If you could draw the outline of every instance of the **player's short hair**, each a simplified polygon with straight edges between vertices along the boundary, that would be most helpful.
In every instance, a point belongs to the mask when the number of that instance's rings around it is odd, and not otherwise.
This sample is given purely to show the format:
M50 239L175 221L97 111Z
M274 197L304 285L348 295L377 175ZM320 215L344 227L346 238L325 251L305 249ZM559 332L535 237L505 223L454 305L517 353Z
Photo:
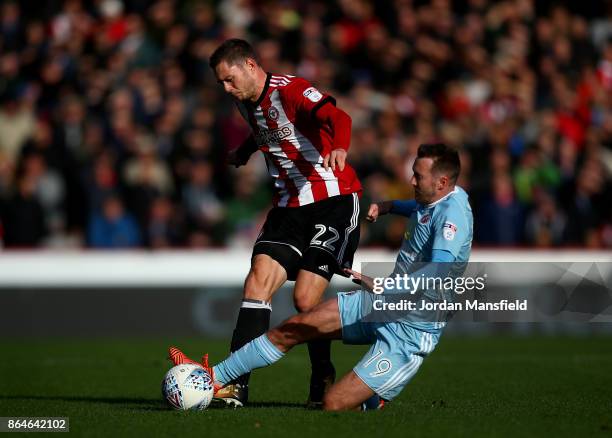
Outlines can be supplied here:
M238 65L243 63L248 57L258 62L258 58L256 53L252 46L245 40L234 38L236 39L229 39L222 43L213 53L210 58L209 64L213 70L222 62L225 62L229 65Z
M442 143L435 143L433 144L421 144L418 149L417 158L432 158L433 160L432 172L439 174L447 175L453 184L456 182L461 170L459 155L457 150Z

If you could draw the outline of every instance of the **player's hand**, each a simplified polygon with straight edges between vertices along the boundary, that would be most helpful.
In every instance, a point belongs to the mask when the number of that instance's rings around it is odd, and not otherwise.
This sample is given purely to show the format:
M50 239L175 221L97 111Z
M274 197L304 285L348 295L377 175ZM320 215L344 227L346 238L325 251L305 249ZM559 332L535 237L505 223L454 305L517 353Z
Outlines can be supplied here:
M347 151L343 149L339 148L333 150L328 154L324 157L323 164L325 170L329 170L330 166L333 171L335 171L337 166L340 171L343 171L345 166L346 161Z
M241 166L246 164L246 161L242 160L239 156L236 149L233 150L228 152L228 153L226 157L226 162L228 165L232 165L236 167L237 168Z
M344 271L347 275L351 276L353 282L362 286L369 291L373 291L374 286L374 282L372 278L362 274L349 268L345 268Z
M379 216L386 214L390 211L391 205L391 201L385 201L381 202L375 203L370 204L366 218L366 220L373 223L377 220Z

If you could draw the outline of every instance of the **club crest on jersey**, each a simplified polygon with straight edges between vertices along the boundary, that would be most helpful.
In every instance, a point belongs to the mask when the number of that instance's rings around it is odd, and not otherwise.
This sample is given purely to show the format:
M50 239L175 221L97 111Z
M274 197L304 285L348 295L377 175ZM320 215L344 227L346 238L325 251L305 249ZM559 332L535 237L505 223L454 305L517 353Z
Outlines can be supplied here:
M303 92L303 96L315 103L321 100L323 96L322 95L317 89L313 87L310 87Z
M445 222L443 225L443 236L445 239L450 241L453 240L457 231L457 226L454 224L450 222Z
M268 111L268 116L271 120L276 121L278 120L279 116L279 112L277 108L273 106L271 106Z
M420 224L427 224L430 220L431 217L430 214L427 214L422 217L421 218L419 221Z

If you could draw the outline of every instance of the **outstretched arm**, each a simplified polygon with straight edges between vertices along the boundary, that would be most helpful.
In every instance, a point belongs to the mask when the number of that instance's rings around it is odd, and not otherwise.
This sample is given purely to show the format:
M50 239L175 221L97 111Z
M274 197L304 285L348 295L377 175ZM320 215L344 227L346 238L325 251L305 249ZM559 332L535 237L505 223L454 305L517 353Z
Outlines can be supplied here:
M409 217L417 204L415 200L408 200L404 201L396 200L391 201L383 201L371 204L369 208L366 220L370 222L376 222L378 217L389 213L395 214L407 217Z
M417 204L416 200L395 200L391 202L391 208L389 212L393 214L401 215L402 216L409 217L412 213Z

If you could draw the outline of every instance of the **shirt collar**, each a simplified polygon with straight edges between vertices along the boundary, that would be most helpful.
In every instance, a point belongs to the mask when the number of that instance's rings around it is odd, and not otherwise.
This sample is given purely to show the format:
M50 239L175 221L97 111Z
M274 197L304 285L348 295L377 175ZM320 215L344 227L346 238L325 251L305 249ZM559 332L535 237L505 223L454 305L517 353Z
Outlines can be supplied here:
M434 202L423 206L425 208L430 208L436 205L449 197L453 194L458 193L459 189L459 186L455 186L455 188L450 192L446 195L438 200Z
M269 86L272 74L271 73L267 73L266 81L263 89L259 97L255 103L253 105L256 107L260 105L267 93Z

